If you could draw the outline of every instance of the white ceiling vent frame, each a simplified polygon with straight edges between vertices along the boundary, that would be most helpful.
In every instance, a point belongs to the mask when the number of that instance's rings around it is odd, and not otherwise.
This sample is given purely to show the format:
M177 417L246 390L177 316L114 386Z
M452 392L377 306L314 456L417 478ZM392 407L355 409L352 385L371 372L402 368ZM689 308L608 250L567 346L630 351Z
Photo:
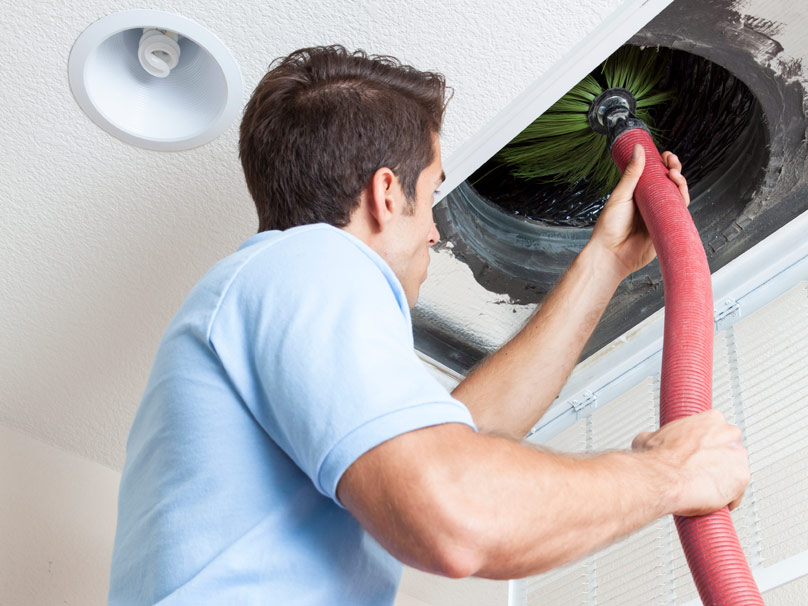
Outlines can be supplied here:
M577 44L565 55L534 81L487 124L446 160L445 165L446 180L441 188L443 194L435 198L433 206L438 203L530 124L595 68L666 8L674 0L628 0L613 11L590 35Z
M78 37L71 50L68 62L68 75L72 92L82 110L101 128L124 142L147 149L159 151L180 151L200 146L213 140L228 128L242 108L243 82L239 65L221 40L203 26L183 16L156 10L129 10L108 15L90 24ZM179 62L166 77L159 77L147 72L137 57L143 31L155 28L178 40Z
M416 348L460 373L465 373L509 339L528 318L585 243L591 228L546 225L539 219L531 221L522 208L499 208L498 202L536 203L524 182L515 182L515 189L489 158L475 169L484 155L453 175L450 166L459 166L489 140L493 149L528 122L531 99L537 111L548 108L568 84L599 59L588 54L609 25L623 28L619 37L632 46L669 48L673 61L665 78L682 78L691 68L706 75L690 82L728 82L727 90L747 109L743 131L731 141L738 152L724 156L725 165L711 168L691 183L694 216L714 272L808 208L808 178L800 164L808 154L803 125L808 123L803 100L807 74L786 72L784 66L791 55L805 63L804 46L789 45L781 52L760 24L779 16L764 11L781 4L769 3L742 13L734 0L723 0L705 5L697 0L676 0L632 34L628 16L618 7L580 44L567 53L490 124L476 138L477 145L467 145L446 162L450 185L474 169L471 175L444 196L434 210L442 238L432 255L434 262L413 315ZM621 284L581 357L590 357L662 306L662 285L658 264L652 264ZM790 31L797 31L804 12L800 8ZM689 166L703 166L691 153ZM603 43L604 53L615 46ZM686 145L676 153L693 151ZM473 187L482 179L483 190Z
M441 188L442 194L434 198L433 207L443 200L491 157L525 128L539 115L543 113L584 77L671 4L674 0L627 0L613 11L589 36L578 43L544 73L533 81L499 113L444 162L446 179ZM419 342L418 336L429 338L423 331L416 331L416 346L420 357L446 375L448 382L458 383L465 376L456 368L449 368L430 351L430 347Z

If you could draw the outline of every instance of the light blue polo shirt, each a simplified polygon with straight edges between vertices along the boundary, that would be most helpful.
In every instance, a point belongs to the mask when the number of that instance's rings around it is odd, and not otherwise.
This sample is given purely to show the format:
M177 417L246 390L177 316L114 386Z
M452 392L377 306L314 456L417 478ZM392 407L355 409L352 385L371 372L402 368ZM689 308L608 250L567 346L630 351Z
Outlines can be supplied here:
M410 313L401 284L380 256L349 233L322 223L279 232L262 232L249 239L232 255L216 264L191 291L164 335L129 437L121 484L109 599L111 605L368 605L393 604L402 568L336 501L336 488L341 475L363 453L396 435L448 421L474 426L469 411L430 375L414 353Z

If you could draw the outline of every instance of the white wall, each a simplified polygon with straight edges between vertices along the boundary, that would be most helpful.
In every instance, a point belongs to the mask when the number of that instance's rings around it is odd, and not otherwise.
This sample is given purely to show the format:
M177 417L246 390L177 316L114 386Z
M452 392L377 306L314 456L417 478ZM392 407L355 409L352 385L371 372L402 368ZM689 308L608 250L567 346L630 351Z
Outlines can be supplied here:
M119 473L97 463L44 443L25 434L0 425L0 577L0 606L98 606L106 604L110 560L115 530ZM460 604L467 606L507 604L507 583L476 579L450 580L406 568L396 606L438 606Z
M38 441L22 433L0 425L0 602L0 606L92 606L105 604L108 585L109 565L114 537L119 473L99 464Z
M432 575L410 568L405 568L399 593L394 606L506 606L508 598L508 582L473 578L458 580Z

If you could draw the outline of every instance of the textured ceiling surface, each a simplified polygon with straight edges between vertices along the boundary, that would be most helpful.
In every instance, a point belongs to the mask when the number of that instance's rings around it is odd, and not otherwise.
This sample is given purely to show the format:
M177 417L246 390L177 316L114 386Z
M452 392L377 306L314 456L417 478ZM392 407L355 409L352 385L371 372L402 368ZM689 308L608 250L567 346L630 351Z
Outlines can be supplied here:
M0 51L4 59L0 130L2 137L0 193L3 209L0 239L2 297L0 301L0 423L26 431L40 439L116 468L122 466L125 440L163 330L192 285L214 263L254 233L256 221L237 158L237 123L212 143L190 151L165 153L142 150L114 139L86 118L72 97L67 79L67 60L74 41L89 24L111 12L139 8L174 12L202 24L223 40L242 68L246 99L272 59L304 46L337 43L395 56L418 67L442 71L456 91L447 114L443 140L444 162L524 89L622 4L621 0L547 1L539 3L510 0L487 3L469 0L442 3L414 0L391 3L327 0L315 3L295 1L219 3L209 0L59 3L36 0L26 3L4 3Z

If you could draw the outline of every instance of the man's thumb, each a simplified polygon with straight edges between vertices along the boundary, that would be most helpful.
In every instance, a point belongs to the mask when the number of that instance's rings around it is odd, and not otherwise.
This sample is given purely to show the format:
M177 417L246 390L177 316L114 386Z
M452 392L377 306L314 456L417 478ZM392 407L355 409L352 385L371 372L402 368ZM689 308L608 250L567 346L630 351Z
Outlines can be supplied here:
M632 157L625 170L622 177L615 189L612 195L626 198L631 199L635 188L643 172L645 163L645 151L642 145L636 143L633 147Z
M644 147L637 142L633 147L631 159L624 172L624 175L629 173L631 178L638 179L642 174L645 162L645 152Z

